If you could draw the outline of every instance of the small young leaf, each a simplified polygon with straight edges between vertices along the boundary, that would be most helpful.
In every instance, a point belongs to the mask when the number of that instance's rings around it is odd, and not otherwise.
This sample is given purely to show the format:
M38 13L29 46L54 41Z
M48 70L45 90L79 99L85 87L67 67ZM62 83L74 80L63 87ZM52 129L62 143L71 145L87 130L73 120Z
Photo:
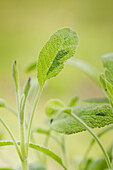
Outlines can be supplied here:
M19 88L19 77L17 65L16 60L13 62L12 71L13 77L15 85L15 86L17 92Z
M72 99L68 105L68 107L72 107L76 106L76 104L79 98L77 96L73 98Z
M107 87L105 78L103 72L100 76L100 81L102 86L105 91L107 91Z
M51 78L54 77L59 74L59 72L63 69L64 65L65 60L66 61L74 55L78 45L78 36L76 32L69 28L62 28L54 33L47 42L44 46L40 52L37 65L37 75L38 81L41 87L43 86L46 80Z
M94 128L100 128L113 123L113 115L111 107L108 105L100 105L92 104L90 105L76 106L76 108L74 108L73 113L75 114L83 120L89 127ZM67 114L66 115L67 111L66 109L66 113L63 113L59 115L55 118L54 119L53 123L51 124L51 128L56 131L61 133L70 134L71 134L84 131L86 130L85 127L68 115ZM100 112L104 113L103 117L101 113L101 115L96 115Z
M109 103L109 100L106 98L91 98L87 99L82 100L87 103L99 103L100 104L105 103Z
M48 135L50 134L50 130L48 130L40 128L35 128L35 130L34 128L32 132L35 132L43 134Z
M6 101L4 99L0 98L0 107L5 107L6 105Z
M102 56L102 60L105 70L105 77L108 81L109 82L113 85L113 53L110 53L106 54Z
M100 81L102 86L104 90L107 95L107 96L109 99L111 106L113 106L113 94L112 96L113 92L113 88L111 84L106 80L104 74L101 74L100 77Z
M26 72L30 72L34 70L36 70L36 63L38 62L35 62L31 64L27 67Z
M25 98L27 98L31 85L31 78L28 78L28 79L25 83L23 92L25 96Z
M63 102L58 99L51 99L53 100L49 100L46 105L45 112L46 110L46 114L49 118L50 117L57 114L60 110L65 108L65 106Z

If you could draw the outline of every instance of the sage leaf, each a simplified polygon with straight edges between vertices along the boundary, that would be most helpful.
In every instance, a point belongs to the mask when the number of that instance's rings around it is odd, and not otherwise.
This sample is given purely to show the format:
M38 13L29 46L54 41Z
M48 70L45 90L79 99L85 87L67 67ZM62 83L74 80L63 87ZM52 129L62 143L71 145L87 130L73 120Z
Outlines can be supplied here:
M105 77L108 81L109 82L113 85L113 53L110 53L106 54L102 56L102 60L105 70Z
M46 130L48 129L39 128L35 128L35 130L34 128L32 132L39 133L47 135L51 134L50 133L50 129Z
M113 123L113 115L111 107L108 105L104 105L88 104L89 105L77 106L73 109L73 113L82 119L89 127L94 128L100 128ZM55 117L51 125L52 130L54 130L61 133L67 134L71 134L84 131L87 129L77 121L74 119L69 115L67 115L67 112L70 112L70 110L66 110L65 109L66 113L62 113ZM99 113L104 113L102 114L97 114Z
M76 106L76 104L79 98L77 96L73 98L72 98L68 105L68 107L72 107Z
M31 64L27 67L26 72L30 72L34 70L36 70L36 62L37 64L36 60L35 62Z
M58 163L66 170L68 170L65 166L62 161L62 159L49 149L45 147L41 146L37 144L29 143L29 147L31 148L42 152L53 159ZM6 141L1 140L0 142L0 146L5 146L14 145L13 142L14 141L6 140L8 141L4 140ZM20 145L20 142L17 143Z
M106 98L91 98L87 99L82 100L87 103L97 103L101 104L105 103L109 103L109 100Z
M6 105L6 101L4 99L0 98L0 107L5 107Z
M29 147L40 151L49 156L55 160L57 162L66 170L67 170L67 169L63 163L61 158L55 154L55 153L48 149L42 146L35 144L30 143L29 146Z
M50 117L57 114L60 110L65 108L65 105L64 104L61 100L57 99L52 99L48 101L46 105L45 111L47 116Z
M46 43L40 52L38 59L37 68L37 75L38 81L41 87L43 86L46 80L51 78L57 76L59 73L64 67L64 62L66 61L74 55L78 45L78 36L76 32L69 28L62 28L54 33Z
M12 73L15 85L15 88L17 92L19 88L19 75L17 65L16 59L13 63L12 68Z

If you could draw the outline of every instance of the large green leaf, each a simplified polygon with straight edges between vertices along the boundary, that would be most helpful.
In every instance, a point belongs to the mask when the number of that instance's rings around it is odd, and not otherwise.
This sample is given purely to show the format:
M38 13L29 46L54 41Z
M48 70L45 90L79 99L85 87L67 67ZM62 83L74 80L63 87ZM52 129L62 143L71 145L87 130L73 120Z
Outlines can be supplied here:
M29 146L31 148L42 152L53 159L58 163L66 170L67 170L67 169L64 164L63 165L62 159L53 152L47 148L39 145L37 144L30 143ZM11 141L0 141L0 146L6 146L13 145L13 142ZM17 143L20 145L20 142Z
M113 123L113 114L110 106L108 105L102 105L90 104L92 105L87 104L89 105L78 106L74 108L73 113L75 114L83 120L88 126L92 128L96 128L96 127L100 128ZM77 121L65 113L62 113L56 117L53 121L51 125L51 128L56 131L61 133L70 134L71 134L84 131L87 129Z
M109 53L104 55L103 54L102 59L105 70L105 76L108 81L113 85L113 53Z
M38 81L40 85L40 86L44 86L43 85L46 80L51 78L54 77L59 74L59 72L63 69L64 65L64 62L68 59L72 57L75 53L76 49L78 45L78 36L76 32L69 28L62 28L54 33L46 43L40 52L37 65L37 75Z

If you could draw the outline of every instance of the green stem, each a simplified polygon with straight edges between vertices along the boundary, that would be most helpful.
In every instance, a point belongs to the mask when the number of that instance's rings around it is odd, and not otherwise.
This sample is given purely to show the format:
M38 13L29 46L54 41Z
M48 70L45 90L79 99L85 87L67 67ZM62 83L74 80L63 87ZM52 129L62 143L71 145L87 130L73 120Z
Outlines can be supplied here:
M28 164L28 160L26 159L27 160L23 160L22 163L22 170L28 170L29 169Z
M42 88L39 88L38 92L35 99L33 107L31 113L31 115L28 128L27 142L26 145L26 154L28 155L29 142L30 138L31 130L34 116L37 105L42 91Z
M67 155L66 144L66 140L64 134L62 137L62 143L61 147L64 159L64 162L67 166L67 161L68 163L67 159Z
M7 125L1 117L0 120L0 121L5 128L9 134L11 138L12 139L16 149L21 161L22 161L22 156L20 150L18 146L15 138L13 134Z
M26 149L25 144L25 129L24 125L20 123L20 132L21 142L20 147L21 145L21 150L23 158L24 159L26 159L26 151L25 147Z
M107 167L111 169L111 165L109 157L103 145L99 139L89 126L86 126L88 125L84 123L83 120L81 120L78 116L71 112L70 115L67 111L67 115L68 114L72 117L77 121L83 125L94 138L97 142L103 153L107 164L109 166Z
M89 146L84 155L83 161L85 158L86 158L89 153L89 152L91 149L94 143L95 143L95 140L94 137L91 141ZM113 126L111 126L109 127L105 129L104 129L97 134L98 137L100 137L106 133L108 131L113 129Z

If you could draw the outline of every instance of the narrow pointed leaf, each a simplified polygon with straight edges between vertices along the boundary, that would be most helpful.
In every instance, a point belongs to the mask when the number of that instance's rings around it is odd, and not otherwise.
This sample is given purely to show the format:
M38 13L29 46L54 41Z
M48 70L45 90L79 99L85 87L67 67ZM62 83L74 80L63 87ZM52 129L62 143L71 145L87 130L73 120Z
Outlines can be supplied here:
M109 103L109 100L106 98L91 98L87 99L82 100L87 103L99 103L100 104L105 103Z
M73 98L72 98L68 105L68 107L72 107L76 106L76 102L77 103L79 98L77 96Z
M53 159L58 163L66 170L68 170L63 163L62 159L53 152L47 148L39 145L37 144L30 143L29 146L31 148L42 152ZM12 141L0 141L0 146L5 146L14 145ZM20 142L17 143L20 145Z
M37 64L36 60L35 62L31 64L27 67L26 72L30 72L34 70L36 70L36 62Z
M43 134L48 135L50 134L50 130L48 129L49 130L41 128L40 128L36 128L32 130L32 132L39 133Z
M46 80L51 78L54 77L59 74L59 72L63 69L64 65L64 62L68 60L67 59L71 58L75 53L76 49L78 45L78 36L76 32L69 28L62 28L54 33L46 43L40 52L37 65L37 75L38 81L41 87L43 86Z
M106 54L102 56L102 60L105 70L105 76L108 81L113 85L113 53L109 53L107 54Z
M63 163L61 158L55 154L55 153L48 149L42 146L35 144L30 143L29 146L29 147L40 151L49 156L56 161L66 170L67 170L67 169Z
M76 108L74 108L73 113L75 114L83 120L89 127L94 128L100 128L110 124L113 124L113 114L110 106L108 105L103 105L89 104L91 105L76 106ZM51 128L56 131L62 133L67 134L71 134L84 131L86 130L85 127L71 117L65 113L61 113L63 114L58 115L53 121L51 125Z

